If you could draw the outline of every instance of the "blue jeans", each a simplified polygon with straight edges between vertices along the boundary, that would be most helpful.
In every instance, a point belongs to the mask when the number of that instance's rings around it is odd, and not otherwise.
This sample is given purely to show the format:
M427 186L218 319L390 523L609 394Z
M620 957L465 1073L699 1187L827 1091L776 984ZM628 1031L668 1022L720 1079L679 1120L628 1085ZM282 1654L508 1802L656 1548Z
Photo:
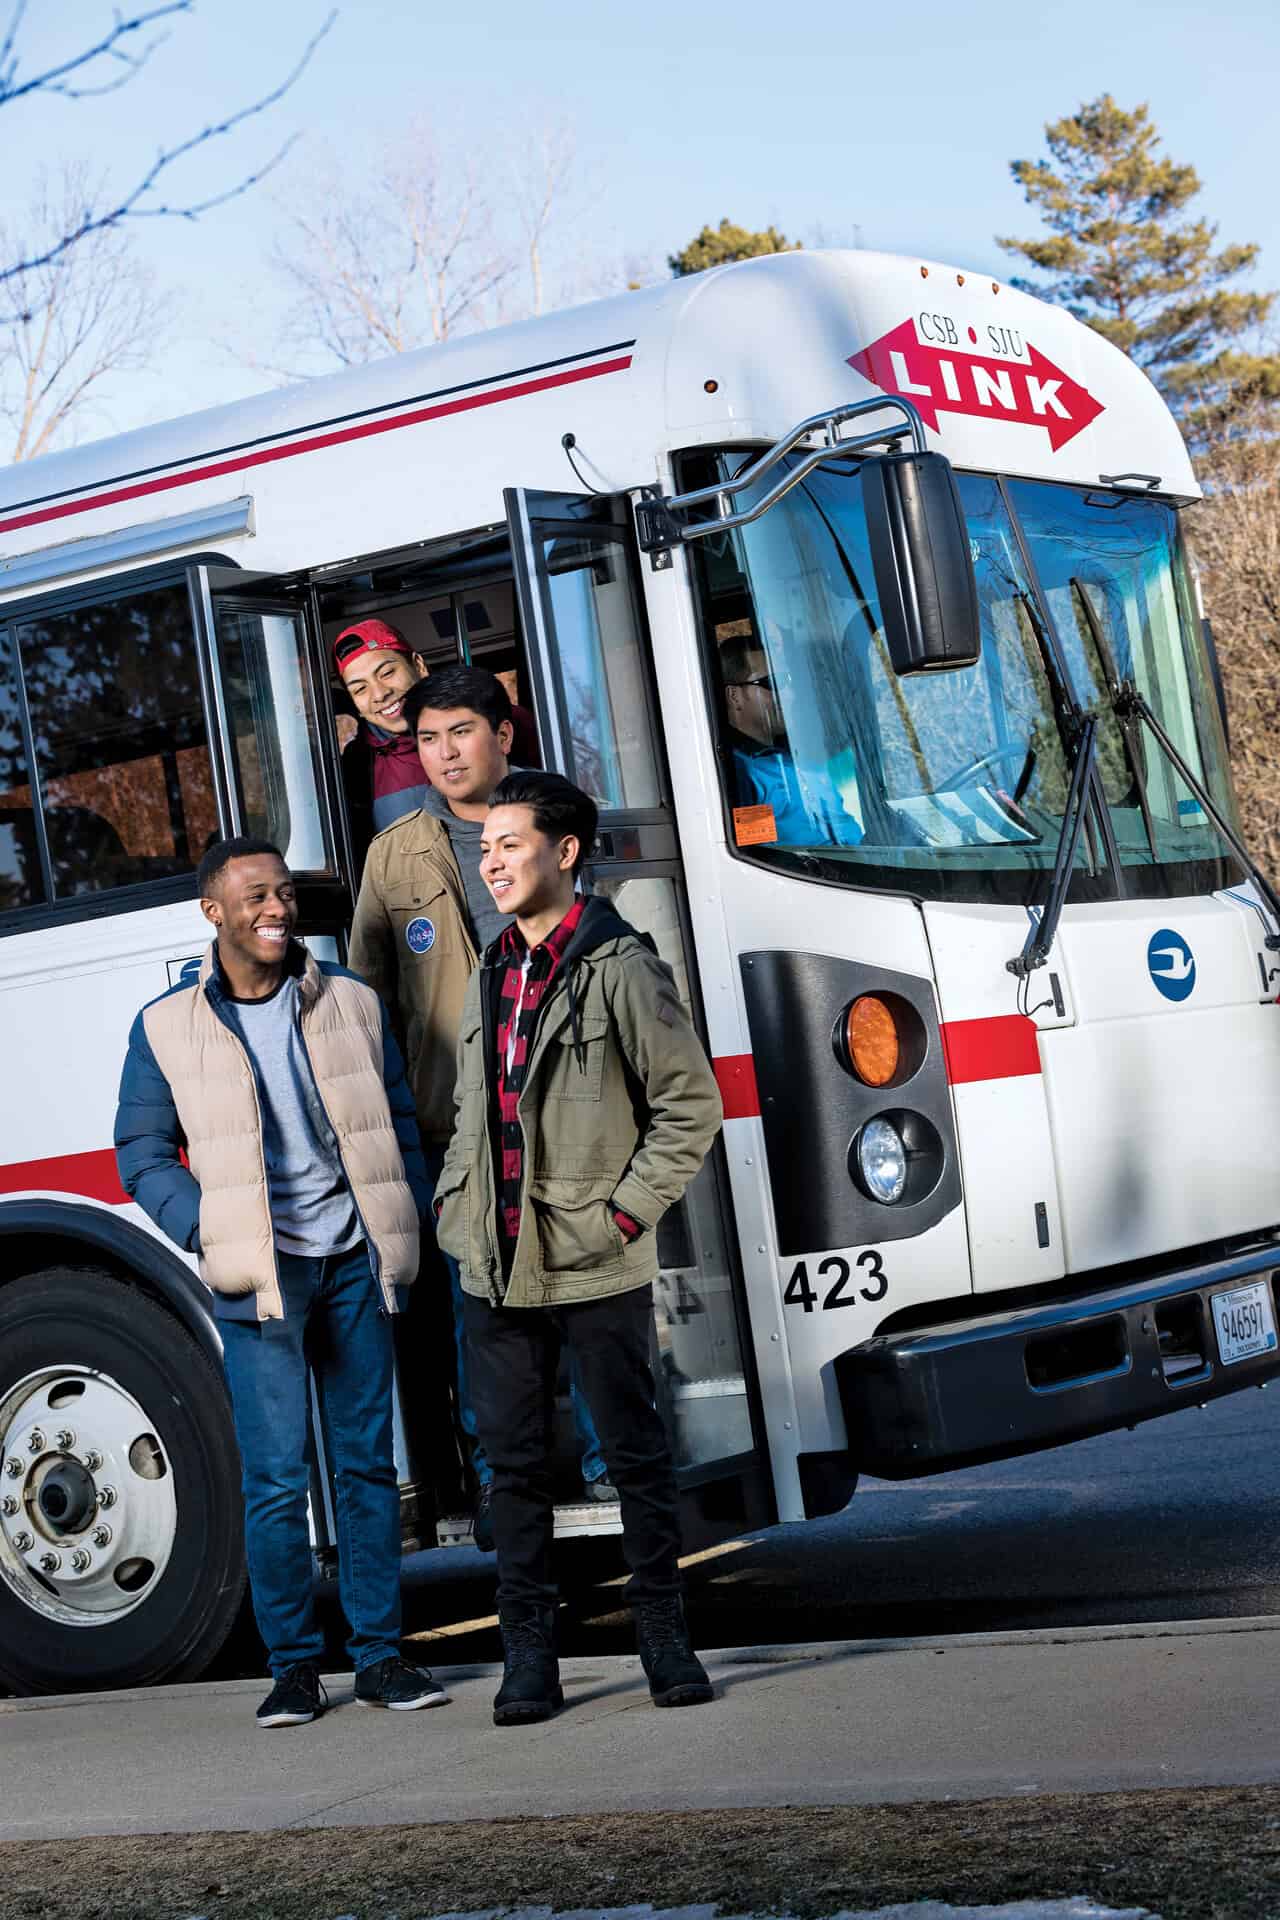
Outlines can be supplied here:
M474 1409L463 1312L463 1294L459 1264L452 1256L439 1249L450 1276L455 1340L458 1420L470 1447L473 1468L480 1488L486 1488L492 1482L492 1470L479 1436ZM590 1483L604 1477L606 1466L594 1421L579 1379L576 1354L570 1353L570 1397L584 1481ZM432 1198L443 1166L444 1149L435 1144L423 1143L427 1176ZM428 1210L427 1221L435 1218Z
M242 1466L246 1547L255 1617L275 1677L299 1662L319 1663L325 1647L312 1600L313 1569L307 1510L310 1449L308 1374L314 1378L324 1445L334 1480L341 1602L349 1626L347 1648L356 1671L400 1651L400 1505L392 1435L393 1338L364 1243L348 1253L313 1259L277 1254L285 1319L261 1324L228 1319L219 1323Z

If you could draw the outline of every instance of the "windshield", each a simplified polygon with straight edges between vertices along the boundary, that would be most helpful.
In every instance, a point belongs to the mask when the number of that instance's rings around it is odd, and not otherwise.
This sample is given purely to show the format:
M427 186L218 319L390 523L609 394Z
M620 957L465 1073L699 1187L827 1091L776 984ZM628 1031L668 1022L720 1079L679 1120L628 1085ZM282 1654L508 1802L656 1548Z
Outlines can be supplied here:
M1108 691L1119 680L1133 681L1161 721L1181 755L1230 820L1234 817L1223 740L1174 512L1164 504L1138 496L1094 493L1026 481L1009 483L1009 494L1025 534L1061 651L1080 703L1099 714L1098 764L1120 862L1131 869L1219 858L1224 852L1220 836L1167 757L1138 725L1125 737L1111 707ZM1129 890L1148 891L1140 875L1131 875Z
M1095 532L1090 497L1059 485L1026 485L1040 510L1035 538L1017 529L1003 485L991 476L959 475L982 616L983 654L972 668L900 677L891 668L879 618L860 481L855 471L817 469L755 523L690 545L719 704L721 758L734 839L747 856L834 880L958 899L1036 901L1056 853L1071 773L1064 743L1068 705L1104 709L1097 756L1123 864L1159 877L1165 892L1203 890L1237 874L1217 836L1155 747L1126 739L1106 704L1106 676L1087 672L1092 631L1083 612L1070 650L1061 643L1056 590L1089 595L1094 625L1114 634L1119 672L1132 674L1215 797L1230 806L1217 717L1189 601L1172 511L1147 499L1122 501L1153 517L1137 561L1131 524L1127 548ZM1115 897L1104 838L1091 817L1077 854L1071 897ZM682 486L731 476L745 459L735 454L688 459L681 467ZM1023 553L1053 541L1056 560L1047 619ZM1213 869L1190 882L1185 863L1209 859ZM1060 538L1078 507L1087 531Z

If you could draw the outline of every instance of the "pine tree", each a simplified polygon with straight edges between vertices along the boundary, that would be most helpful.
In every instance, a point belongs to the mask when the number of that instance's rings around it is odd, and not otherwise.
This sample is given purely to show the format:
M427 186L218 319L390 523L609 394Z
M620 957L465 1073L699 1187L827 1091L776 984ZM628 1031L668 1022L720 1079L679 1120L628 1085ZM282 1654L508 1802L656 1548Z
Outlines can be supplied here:
M1277 295L1227 286L1254 265L1260 249L1254 244L1229 244L1216 251L1217 227L1204 219L1179 218L1202 186L1193 166L1176 163L1161 151L1161 141L1146 104L1126 111L1108 93L1045 127L1048 159L1012 161L1011 173L1050 231L1048 238L997 238L1002 249L1022 257L1048 279L1013 281L1022 289L1063 305L1135 359L1194 429L1229 412L1243 395L1280 399L1280 356L1244 351L1243 338L1266 322Z
M680 252L669 256L668 265L673 275L680 277L740 260L801 249L802 243L789 241L774 227L753 231L733 224L726 218L715 228L705 225L697 236Z

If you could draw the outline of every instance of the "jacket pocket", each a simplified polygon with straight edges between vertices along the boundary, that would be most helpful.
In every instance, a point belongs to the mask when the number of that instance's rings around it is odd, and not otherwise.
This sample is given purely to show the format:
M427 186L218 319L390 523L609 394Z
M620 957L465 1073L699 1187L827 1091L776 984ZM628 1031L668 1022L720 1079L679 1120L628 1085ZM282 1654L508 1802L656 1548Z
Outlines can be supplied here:
M572 1023L567 1020L557 1037L559 1045L551 1044L548 1048L546 1063L547 1072L546 1097L596 1102L600 1099L609 1026L606 1014L584 1014L580 1021L576 1045Z
M606 1198L561 1192L549 1198L549 1188L569 1189L577 1182L541 1182L529 1192L537 1227L542 1266L547 1273L584 1272L616 1264L624 1256L626 1242Z
M432 1204L432 1210L435 1216L435 1232L438 1245L462 1264L466 1260L467 1250L467 1206L466 1193L468 1170L464 1167L460 1172L446 1174L438 1182Z

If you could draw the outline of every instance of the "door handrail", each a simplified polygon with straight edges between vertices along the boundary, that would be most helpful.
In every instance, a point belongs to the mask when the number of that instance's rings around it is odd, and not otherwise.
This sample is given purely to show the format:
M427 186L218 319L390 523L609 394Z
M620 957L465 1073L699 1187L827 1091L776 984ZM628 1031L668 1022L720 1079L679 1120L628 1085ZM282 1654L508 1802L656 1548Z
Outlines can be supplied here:
M910 434L915 452L927 452L924 424L915 405L899 396L881 395L832 407L803 420L735 478L681 494L663 496L658 489L648 490L635 506L638 545L649 554L755 521L816 467L834 459L848 458L873 445L894 444ZM824 437L753 506L735 512L732 497L750 487L779 465L800 443L816 433ZM839 429L848 420L887 410L902 415L899 423L850 436L841 435ZM716 510L707 517L690 520L683 517L711 503Z

